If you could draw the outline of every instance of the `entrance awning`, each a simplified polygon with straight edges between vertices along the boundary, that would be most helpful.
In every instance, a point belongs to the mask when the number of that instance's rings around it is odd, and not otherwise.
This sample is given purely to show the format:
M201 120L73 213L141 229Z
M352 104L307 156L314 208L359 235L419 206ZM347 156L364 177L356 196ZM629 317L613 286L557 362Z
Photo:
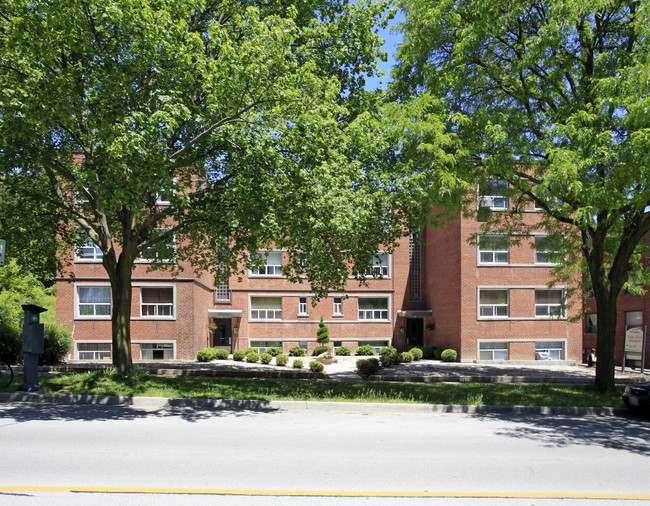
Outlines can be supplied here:
M239 310L208 310L208 315L211 317L220 318L224 318L241 317L243 311Z
M433 310L430 309L426 310L398 310L397 313L398 316L411 317L420 317L428 315L432 315L432 311Z

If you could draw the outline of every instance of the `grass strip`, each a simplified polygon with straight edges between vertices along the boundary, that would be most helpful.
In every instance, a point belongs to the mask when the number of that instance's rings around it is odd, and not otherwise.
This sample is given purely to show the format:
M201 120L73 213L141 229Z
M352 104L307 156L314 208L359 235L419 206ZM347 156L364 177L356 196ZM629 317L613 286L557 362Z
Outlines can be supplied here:
M382 383L329 383L308 381L248 380L236 380L201 378L178 378L158 377L140 369L126 378L111 370L101 370L69 375L39 375L40 393L47 394L100 395L253 400L281 400L436 404L601 407L622 407L621 395L623 387L604 393L596 391L593 386L577 385L566 386L551 384L512 385L508 384L404 384ZM15 391L20 389L22 377L18 374L13 383L1 391Z

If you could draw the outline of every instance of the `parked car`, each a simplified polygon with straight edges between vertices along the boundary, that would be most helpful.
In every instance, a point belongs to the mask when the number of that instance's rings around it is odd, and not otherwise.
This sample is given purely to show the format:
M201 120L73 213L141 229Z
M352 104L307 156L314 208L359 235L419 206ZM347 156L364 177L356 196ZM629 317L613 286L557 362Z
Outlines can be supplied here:
M625 405L630 408L637 407L646 409L650 408L650 383L628 386L627 386L622 396L622 399Z

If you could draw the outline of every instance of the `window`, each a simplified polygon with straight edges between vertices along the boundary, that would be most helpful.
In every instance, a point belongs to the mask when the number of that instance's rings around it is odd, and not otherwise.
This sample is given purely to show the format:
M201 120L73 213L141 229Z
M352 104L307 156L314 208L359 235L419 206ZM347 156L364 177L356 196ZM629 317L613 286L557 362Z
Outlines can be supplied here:
M298 314L301 315L306 315L308 314L307 307L307 298L305 297L300 297L299 300L299 307Z
M107 286L77 286L77 312L79 316L86 317L109 317L111 305L111 289Z
M625 323L628 329L631 328L640 328L643 326L643 322L642 311L629 311L625 313Z
M141 290L141 316L146 317L174 317L174 291L173 287L143 287Z
M535 342L535 352L536 360L564 360L564 342L545 341L540 342Z
M388 298L359 298L358 301L359 308L358 313L358 320L388 320Z
M509 260L509 237L499 236L483 235L479 237L479 264L508 264Z
M479 317L507 317L509 314L508 293L508 289L481 289L479 293Z
M76 251L76 261L101 261L103 258L103 253L101 249L88 237L84 233L83 238L83 242L81 246Z
M174 360L174 345L171 343L143 343L141 346L141 360Z
M562 318L565 316L564 311L564 295L562 289L542 290L535 290L535 316L547 318L551 317Z
M261 354L267 351L268 348L282 348L282 341L250 341L250 348L256 348L259 354Z
M343 315L342 306L342 298L340 297L335 297L333 301L333 315L341 316Z
M111 355L111 343L77 343L78 359L81 360L99 360L110 359Z
M282 298L278 297L251 297L251 307L250 316L251 320L256 320L260 321L265 320L282 320Z
M535 264L557 264L556 259L558 254L559 248L549 236L537 236L535 239Z
M266 254L266 259L264 265L260 266L258 269L250 271L250 275L261 276L282 276L282 252L270 252Z
M509 360L508 346L507 342L483 342L479 344L479 360Z
M506 182L498 181L490 181L480 185L479 190L478 208L487 208L493 210L499 210L508 209L508 202L507 190L508 186Z
M588 333L597 333L597 314L595 313L590 313L592 314L587 314L585 320L585 332Z
M152 231L150 240L141 245L141 250L139 260L152 262L155 261L166 262L174 261L175 257L175 236L169 232L170 228L157 228ZM162 236L166 233L170 233L169 236L163 239ZM157 243L149 246L147 244L155 241Z
M389 277L390 269L390 255L385 253L381 253L374 257L372 262L372 266L365 272L365 277Z
M410 300L415 301L421 300L421 246L419 240L419 233L413 233L410 235L409 252L409 292Z

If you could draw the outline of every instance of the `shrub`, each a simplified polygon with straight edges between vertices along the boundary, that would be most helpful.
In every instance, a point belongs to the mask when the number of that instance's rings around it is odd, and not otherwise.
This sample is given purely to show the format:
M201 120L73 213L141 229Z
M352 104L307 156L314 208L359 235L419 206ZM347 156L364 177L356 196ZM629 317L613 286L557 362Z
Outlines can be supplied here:
M221 360L228 359L229 355L229 354L228 350L222 349L216 349L216 358Z
M399 355L400 361L400 362L405 363L409 363L413 361L413 355L409 352L403 352Z
M389 367L391 364L391 359L390 355L384 354L379 356L379 361L382 367Z
M373 355L374 353L374 348L370 345L362 345L357 349L355 354L358 356L366 356Z
M293 368L300 369L304 368L303 367L303 361L299 359L295 359L293 362Z
M214 348L206 348L208 349L204 349L197 352L197 360L200 362L208 362L216 358L217 354L217 350Z
M350 348L343 346L342 346L336 349L336 355L339 356L349 356L351 355L351 351Z
M248 349L245 354L245 358L246 362L251 363L255 363L259 361L260 357L259 353L255 350L251 349Z
M300 357L305 356L305 350L298 346L297 346L290 348L289 354L290 356L295 357Z
M410 350L409 351L413 357L413 360L416 361L421 360L423 357L423 352L421 349L417 348L413 348Z
M328 328L325 324L323 320L323 317L321 316L319 324L319 328L317 330L317 342L322 345L329 342L330 341L329 336Z
M369 377L368 376L376 374L379 369L379 360L375 358L365 359L357 360L356 365L358 374L365 378Z
M435 346L427 346L422 349L424 359L436 359L435 352L438 348Z
M275 357L277 367L278 366L285 366L288 362L288 358L286 355L280 354Z
M267 348L266 353L268 353L273 357L277 357L277 356L282 354L282 348L278 347L270 347L272 348Z
M441 360L445 362L455 362L457 358L457 353L455 350L451 349L445 349L445 350L441 352Z
M325 369L322 363L318 361L314 360L310 361L309 365L310 369L314 372L321 372Z
M246 356L246 351L244 350L238 350L233 353L233 360L238 361L243 361Z
M44 326L44 353L39 356L39 365L52 365L60 363L71 346L71 339L69 330L62 326L48 322Z
M22 362L22 337L21 332L18 327L0 322L0 359L6 363L11 364L17 364Z
M314 349L312 353L312 356L317 356L323 353L325 353L329 351L331 351L329 347L325 346L321 346Z
M388 346L386 347L382 347L380 350L380 355L389 355L389 356L393 353L397 352L396 348L395 348L392 346Z
M436 360L441 360L441 356L443 351L441 348L436 348L436 350L434 352L434 356Z
M273 358L273 356L267 352L264 352L260 357L260 359L261 363L265 364L269 364Z

